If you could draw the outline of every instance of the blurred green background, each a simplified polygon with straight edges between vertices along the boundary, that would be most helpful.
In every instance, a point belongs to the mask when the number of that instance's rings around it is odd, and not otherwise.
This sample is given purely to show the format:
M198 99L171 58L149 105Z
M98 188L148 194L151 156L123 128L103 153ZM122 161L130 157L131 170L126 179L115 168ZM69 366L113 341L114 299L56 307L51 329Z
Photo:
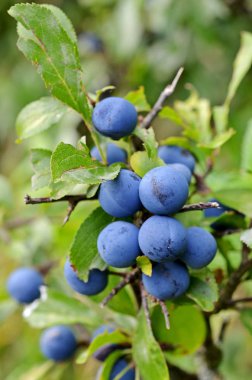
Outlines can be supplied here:
M232 63L239 47L241 30L251 31L252 21L252 0L246 0L112 0L59 0L47 2L59 6L69 16L78 33L80 50L86 81L86 86L91 92L109 84L116 86L117 94L125 95L128 91L136 89L141 85L145 87L148 100L152 104L180 66L185 66L184 75L171 99L183 99L187 96L186 83L192 83L202 97L208 98L214 106L223 102L232 70ZM27 193L32 195L30 181L32 170L29 160L29 149L36 147L53 149L60 140L75 144L79 136L72 120L64 120L57 127L21 144L15 144L15 118L24 105L45 95L46 91L40 77L16 48L16 25L6 12L17 1L1 0L0 9L0 216L0 274L1 289L0 294L0 378L5 380L64 379L93 379L97 363L92 362L85 366L60 365L49 368L39 351L38 344L39 331L33 330L22 320L21 309L9 300L5 287L5 281L11 270L22 264L38 265L47 260L56 259L63 262L77 227L93 208L93 202L79 205L71 220L63 229L61 225L65 212L65 205L41 206L24 206L23 197ZM227 338L224 344L224 359L221 370L226 380L251 379L252 363L251 357L252 339L236 318L227 330ZM239 88L231 113L230 125L238 132L226 146L217 162L218 169L228 171L240 166L242 139L251 115L251 71ZM159 138L180 132L163 122L156 126L156 133ZM55 269L48 280L56 286L61 286L61 278Z

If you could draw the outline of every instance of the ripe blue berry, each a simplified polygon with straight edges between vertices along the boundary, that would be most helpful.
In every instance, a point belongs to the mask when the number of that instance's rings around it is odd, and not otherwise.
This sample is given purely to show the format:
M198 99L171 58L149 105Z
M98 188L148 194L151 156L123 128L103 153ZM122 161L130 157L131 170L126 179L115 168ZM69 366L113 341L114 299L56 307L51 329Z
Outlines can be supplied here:
M111 373L109 379L110 380L114 380L120 372L121 373L128 365L128 363L123 359L119 359L114 365L111 371ZM129 368L127 372L121 377L119 378L122 380L134 380L135 378L135 371L133 368Z
M144 254L152 260L156 262L162 262L170 260L174 260L180 256L184 252L186 248L186 230L180 222L175 219L168 217L155 215L147 219L143 224L140 229L139 234L139 244L141 249Z
M192 154L188 151L187 150L177 146L160 146L158 150L158 156L167 164L171 164L178 163L183 164L188 167L193 173L195 165L195 160Z
M28 304L32 302L36 299L40 297L40 286L44 283L42 275L35 269L26 267L22 267L12 272L7 281L7 289L9 293L14 299L20 303L24 304Z
M184 175L188 183L189 184L191 180L192 174L192 173L188 167L183 164L182 164L176 163L178 164L171 164L168 166L176 170L180 173Z
M108 276L106 271L102 271L95 269L90 270L88 279L87 283L78 278L77 274L71 266L70 262L68 259L65 264L64 271L65 278L72 289L81 294L88 295L94 295L99 293L104 290L107 285L108 280Z
M98 131L101 134L105 136L110 137L115 140L117 140L125 136L130 135L135 128L137 123L137 113L135 107L131 103L126 100L122 98L116 97L109 97L99 102L94 109L92 118L94 126Z
M125 150L112 143L108 143L106 146L106 152L107 162L109 165L118 162L126 162L127 160L127 154ZM91 156L99 161L102 161L101 156L96 146L91 149Z
M142 276L144 286L148 293L161 300L166 300L175 298L180 296L185 293L189 286L190 280L189 274L187 269L183 263L177 262L166 262L164 263L154 264L151 277L144 274Z
M54 361L63 361L70 358L74 353L77 347L76 339L71 329L67 327L62 325L58 325L47 329L42 333L40 340L40 346L41 350L45 357Z
M151 170L142 178L139 189L139 193L140 199L145 208L152 213L159 215L170 215L178 212L185 203L187 199L189 190L188 183L184 175L171 167L167 166L161 166L163 167L158 167Z
M120 171L120 172L117 178L113 180L108 181L101 184L99 194L99 199L101 206L104 210L104 211L113 216L118 218L130 216L136 212L141 209L142 205L139 197L139 190L140 178L133 172L129 170L124 169Z
M204 212L204 216L208 218L209 217L216 217L216 218L223 214L226 211L230 209L228 208L219 202L217 199L213 198L208 201L209 202L218 202L220 204L221 208L212 208L206 209L202 212Z
M134 224L122 221L117 221L110 224L103 229L99 235L97 244L98 246L98 250L103 260L109 265L118 268L123 268L128 267L134 264L136 260L136 257L140 254L140 250L138 242L138 236L139 230Z
M212 261L215 256L217 250L217 246L216 241L212 234L205 230L199 227L191 227L187 229L187 248L181 257L181 261L182 260L190 267L195 269L199 269L207 265Z

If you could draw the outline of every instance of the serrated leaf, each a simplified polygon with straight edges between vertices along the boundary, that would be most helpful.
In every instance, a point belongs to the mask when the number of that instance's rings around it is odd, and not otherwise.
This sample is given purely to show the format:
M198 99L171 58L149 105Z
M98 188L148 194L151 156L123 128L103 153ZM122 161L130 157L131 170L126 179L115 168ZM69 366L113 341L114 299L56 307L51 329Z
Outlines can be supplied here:
M91 308L75 299L53 290L48 289L46 297L44 297L32 304L26 307L23 314L25 318L32 327L39 328L43 328L58 324L66 324L82 323L87 326L92 327L96 327L103 323L103 319L94 308Z
M215 149L219 148L227 142L236 132L234 129L230 128L230 129L224 132L219 134L215 137L208 143L199 143L198 146L201 147L209 149Z
M31 162L35 173L32 177L32 189L37 190L44 187L49 186L51 179L50 165L50 161L52 153L50 150L40 149L32 149L31 152Z
M151 328L148 326L143 309L141 309L138 318L138 324L135 333L133 337L133 342L132 351L134 360L136 364L139 369L142 380L151 380L156 379L169 380L169 376L168 369L163 353L159 345L155 339L152 332Z
M17 117L16 124L16 129L19 139L18 141L29 138L42 132L58 123L67 111L68 109L65 105L56 99L49 97L44 97L29 104L21 110Z
M95 209L91 215L82 223L74 239L70 252L70 260L72 264L77 268L78 274L81 278L87 279L88 273L90 269L95 267L99 267L97 260L101 260L102 265L104 268L104 264L100 258L97 248L97 239L101 230L113 221L113 217L104 212L102 208L98 207L100 208Z
M147 153L149 158L154 159L157 155L157 150L158 144L156 140L155 135L153 128L146 129L144 128L137 127L132 133L145 143L143 144Z
M245 308L240 310L240 317L243 324L247 329L252 336L252 309L250 308Z
M79 150L72 146L72 145L61 142L56 148L51 157L51 169L52 179L57 182L57 181L61 180L75 184L86 184L95 185L101 183L102 181L114 179L119 173L121 166L116 163L109 166L104 166L98 161L91 158L88 149L83 149Z
M242 151L242 160L241 167L247 171L250 172L252 172L252 119L250 119L243 138Z
M187 292L187 296L191 299L195 301L204 311L213 311L215 303L218 299L218 287L213 273L209 269L205 268L201 270L193 272L191 276L190 286Z
M125 97L125 99L132 103L135 107L138 112L145 112L149 111L151 108L146 98L145 91L143 86L140 86L138 90L132 91L128 93Z
M138 256L136 260L137 264L137 265L145 275L150 276L152 275L152 263L147 256Z
M241 235L240 240L245 244L246 244L247 247L252 248L252 229L247 229L249 230L243 231L243 233Z
M163 314L160 307L155 307L152 316L152 321L153 331L156 338L159 341L167 343L174 347L174 351L173 349L170 354L179 355L187 355L196 352L202 345L206 337L206 324L202 312L194 305L183 305L174 308L174 305L168 305L170 324L171 328L168 330L166 327Z
M124 334L118 330L111 332L105 331L104 333L100 334L93 339L89 346L87 350L81 353L76 360L77 364L82 364L86 363L87 359L93 355L98 349L105 345L110 344L118 344L129 343L131 342L129 338Z
M66 16L62 16L62 12L51 7L35 4L17 4L10 8L9 13L18 23L18 32L19 36L18 43L18 47L26 57L35 66L42 77L46 86L54 96L81 114L86 122L90 122L91 116L89 104L86 97L82 80L82 73L80 61L76 39L73 36L72 28L69 19L66 24Z
M143 151L138 151L133 154L130 158L130 164L135 173L142 177L149 171L154 168L160 166L164 166L165 164L162 159L158 157L152 158L154 159L149 158L147 152Z

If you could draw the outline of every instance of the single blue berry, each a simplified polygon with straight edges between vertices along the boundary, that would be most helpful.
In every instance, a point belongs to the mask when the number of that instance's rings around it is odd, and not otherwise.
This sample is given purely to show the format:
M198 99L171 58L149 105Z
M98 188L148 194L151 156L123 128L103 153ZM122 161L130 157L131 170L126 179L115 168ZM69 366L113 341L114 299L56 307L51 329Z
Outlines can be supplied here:
M22 267L12 272L7 281L7 289L9 293L14 299L20 303L24 304L28 304L32 302L36 299L40 297L40 288L44 283L42 275L36 270L32 268L26 267Z
M106 271L102 271L95 269L90 270L87 282L85 282L78 277L77 272L73 269L69 260L67 260L65 264L64 271L65 278L72 289L81 294L88 295L94 295L99 293L104 290L107 285L108 279L108 275Z
M169 167L171 167L179 172L184 175L188 183L189 184L191 180L192 174L192 173L188 167L183 164L175 163L177 164L170 164Z
M62 325L57 325L59 326L54 326L47 329L42 333L40 340L40 347L43 354L47 358L57 362L66 360L70 358L74 353L77 347L76 339L71 329L67 327Z
M173 164L178 163L183 164L186 166L193 172L195 167L195 159L191 153L189 151L178 146L160 146L158 150L158 156L167 164Z
M110 97L104 99L97 104L94 109L92 117L93 123L95 128L99 133L103 135L111 138L117 140L125 136L130 135L135 128L137 123L137 113L135 107L128 101L122 98L118 97Z
M125 359L120 359L113 365L109 379L110 380L114 380L128 365L128 364ZM121 377L120 376L120 380L134 380L135 378L135 371L133 368L129 368L127 372Z
M124 164L127 160L127 152L123 149L112 143L108 143L106 146L106 152L107 162L109 165L118 162L124 162ZM102 161L101 156L97 147L93 147L91 150L91 156L99 161Z

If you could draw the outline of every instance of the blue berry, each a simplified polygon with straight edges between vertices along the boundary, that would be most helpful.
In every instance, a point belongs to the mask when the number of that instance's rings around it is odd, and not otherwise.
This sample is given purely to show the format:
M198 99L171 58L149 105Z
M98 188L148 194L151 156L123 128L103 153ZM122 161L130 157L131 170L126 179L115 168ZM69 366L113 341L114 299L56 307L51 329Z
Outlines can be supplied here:
M208 201L209 202L218 202L220 204L221 208L212 208L206 209L202 212L204 212L204 216L208 218L209 217L214 217L216 218L222 215L225 211L229 210L229 208L228 208L219 202L217 199L213 198Z
M88 280L87 282L82 281L77 275L77 274L72 267L68 259L65 264L64 271L65 278L72 289L81 294L88 295L94 295L99 293L104 290L107 285L108 280L108 276L106 271L102 271L95 269L90 270Z
M195 163L195 159L191 153L185 149L182 148L178 146L160 146L158 150L158 156L167 164L171 164L178 163L183 164L188 167L191 171L192 172L194 171Z
M180 296L185 293L189 286L190 280L189 274L187 269L183 263L177 262L167 262L163 263L155 264L154 263L151 277L144 274L142 276L143 284L148 293L161 300L166 300L175 298Z
M22 267L12 272L7 281L7 289L10 294L14 299L20 303L24 304L28 304L32 302L36 299L40 297L40 286L44 284L43 278L41 274L35 269L26 267Z
M192 175L192 173L188 167L183 164L182 164L176 163L178 164L170 164L169 167L171 167L176 170L180 173L184 175L188 183L190 183Z
M62 325L58 325L47 329L42 333L40 340L40 346L41 350L45 357L52 360L57 362L66 360L70 358L74 353L77 347L76 339L71 329L67 327Z
M107 162L109 165L118 162L124 162L124 164L127 160L127 154L125 150L112 143L108 143L106 146L106 152ZM96 146L91 149L91 156L99 161L102 161L101 156Z
M123 359L119 359L114 365L111 371L111 373L109 379L110 380L114 380L120 372L122 372L128 365L128 363ZM133 368L129 368L127 372L121 377L120 376L120 380L134 380L135 378L135 371Z
M170 260L174 260L180 256L184 252L186 248L186 230L180 222L175 219L168 217L155 215L147 219L143 224L140 229L139 234L139 244L141 249L144 254L152 260L156 262L162 262Z
M205 230L199 227L190 227L187 231L187 248L181 258L188 266L195 269L199 269L209 264L214 258L217 250L217 246L216 241L212 234Z
M135 128L137 123L137 113L135 107L131 103L126 100L122 98L116 97L110 97L101 101L96 105L94 109L92 118L94 126L100 134L111 138L117 140L125 136L130 135Z
M139 192L140 178L133 172L129 170L124 169L120 171L120 172L117 178L113 180L108 181L101 184L99 194L99 199L101 206L104 210L104 211L113 216L120 218L130 216L136 212L141 209L142 205L139 197Z
M128 267L135 264L136 258L140 253L140 250L138 242L138 236L139 230L134 224L122 221L117 221L110 224L103 229L99 235L97 244L98 246L98 250L103 260L109 265L118 268L123 268Z
M185 203L187 199L189 190L188 183L184 175L171 167L167 166L161 166L163 167L158 167L151 170L142 178L139 189L139 193L140 199L145 208L153 214L162 215L170 215L178 212Z

